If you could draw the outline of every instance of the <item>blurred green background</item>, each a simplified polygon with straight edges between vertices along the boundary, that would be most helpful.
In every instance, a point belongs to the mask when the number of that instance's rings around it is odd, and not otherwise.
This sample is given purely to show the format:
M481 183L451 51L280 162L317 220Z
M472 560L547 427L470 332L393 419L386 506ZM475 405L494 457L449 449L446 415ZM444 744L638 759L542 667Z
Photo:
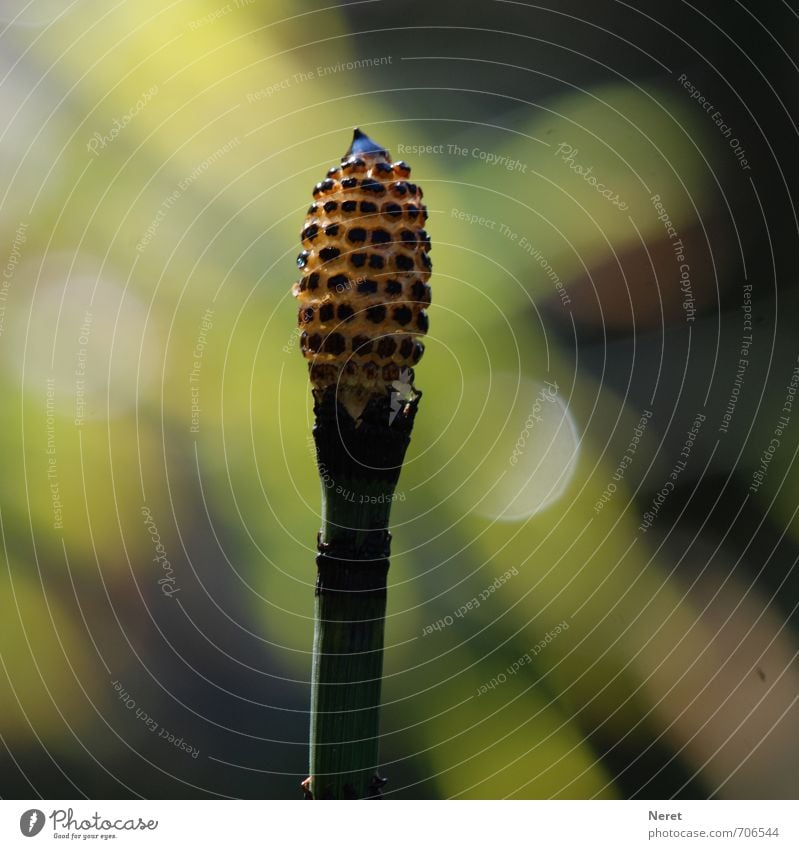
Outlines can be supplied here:
M567 2L458 4L355 2L323 8L305 1L0 2L0 264L0 379L4 472L0 486L0 738L0 794L4 797L297 797L306 771L315 538L320 508L306 367L296 347L295 256L312 186L343 153L357 124L411 166L428 204L434 263L430 337L416 377L424 396L394 510L381 750L388 795L401 798L792 797L798 793L797 452L796 213L797 16L785 4Z

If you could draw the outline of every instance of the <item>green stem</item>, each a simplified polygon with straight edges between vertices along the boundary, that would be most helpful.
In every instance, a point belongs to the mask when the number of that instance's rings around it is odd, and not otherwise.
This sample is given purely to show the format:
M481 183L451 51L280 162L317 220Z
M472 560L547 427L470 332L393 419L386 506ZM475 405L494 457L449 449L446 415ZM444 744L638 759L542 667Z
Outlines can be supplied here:
M310 749L310 790L314 799L360 799L379 794L378 759L380 693L382 676L389 543L388 522L396 485L415 414L415 402L399 416L390 417L387 398L372 403L357 424L328 396L316 406L315 436L322 487L322 527L319 540L312 674Z
M329 587L316 595L311 708L311 772L315 798L364 798L373 792L378 762L379 711L383 658L387 564L371 558L354 560L365 549L368 536L363 530L386 531L390 507L368 504L365 509L349 500L367 497L368 483L361 481L340 482L343 493L323 492L323 526L319 542L329 550L348 550L354 552L352 561L332 563L330 568L336 570L336 591Z

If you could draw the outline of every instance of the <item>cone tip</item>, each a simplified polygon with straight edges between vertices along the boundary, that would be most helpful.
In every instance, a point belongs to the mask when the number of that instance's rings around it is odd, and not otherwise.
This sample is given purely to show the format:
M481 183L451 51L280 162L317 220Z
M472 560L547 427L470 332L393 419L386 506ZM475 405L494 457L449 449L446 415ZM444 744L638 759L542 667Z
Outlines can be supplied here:
M350 146L343 158L345 159L350 156L354 155L375 154L387 157L387 151L374 141L358 127L355 127L353 131L353 138Z

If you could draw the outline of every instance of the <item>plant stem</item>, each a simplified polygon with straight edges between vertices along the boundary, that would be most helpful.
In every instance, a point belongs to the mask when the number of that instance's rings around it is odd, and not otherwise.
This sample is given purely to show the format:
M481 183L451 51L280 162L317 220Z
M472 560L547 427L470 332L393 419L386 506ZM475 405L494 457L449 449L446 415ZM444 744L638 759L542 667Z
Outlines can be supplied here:
M315 405L316 423L314 430L323 497L319 546L312 673L310 787L313 798L358 799L378 795L382 780L377 776L380 700L386 603L386 584L390 539L388 524L391 505L419 399L408 402L400 413L391 417L388 395L371 399L357 424L336 401L332 387Z

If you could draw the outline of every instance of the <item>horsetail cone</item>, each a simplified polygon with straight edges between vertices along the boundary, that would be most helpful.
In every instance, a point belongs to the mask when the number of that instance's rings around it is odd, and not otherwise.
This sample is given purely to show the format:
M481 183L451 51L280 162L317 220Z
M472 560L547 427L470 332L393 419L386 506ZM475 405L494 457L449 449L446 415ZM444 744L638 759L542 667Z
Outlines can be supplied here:
M429 328L425 308L430 302L430 243L423 226L427 216L420 189L409 180L410 168L403 162L393 163L388 153L356 128L350 150L317 186L302 235L303 249L297 260L304 276L293 288L299 302L300 346L308 362L314 400L314 438L322 492L321 527L317 539L314 633L311 678L310 741L310 777L303 785L306 793L316 799L379 796L383 780L377 774L379 755L379 715L390 546L389 517L421 395L413 386L413 370L424 350L421 338Z
M303 275L292 291L299 302L300 347L309 364L309 375L317 401L328 387L335 386L338 401L357 420L371 397L389 395L396 384L413 389L413 369L425 351L421 338L429 329L426 308L430 303L430 240L423 226L427 216L420 188L409 180L411 168L402 161L393 163L389 153L356 128L352 144L342 159L313 190L314 199L301 234L303 249L296 261Z

